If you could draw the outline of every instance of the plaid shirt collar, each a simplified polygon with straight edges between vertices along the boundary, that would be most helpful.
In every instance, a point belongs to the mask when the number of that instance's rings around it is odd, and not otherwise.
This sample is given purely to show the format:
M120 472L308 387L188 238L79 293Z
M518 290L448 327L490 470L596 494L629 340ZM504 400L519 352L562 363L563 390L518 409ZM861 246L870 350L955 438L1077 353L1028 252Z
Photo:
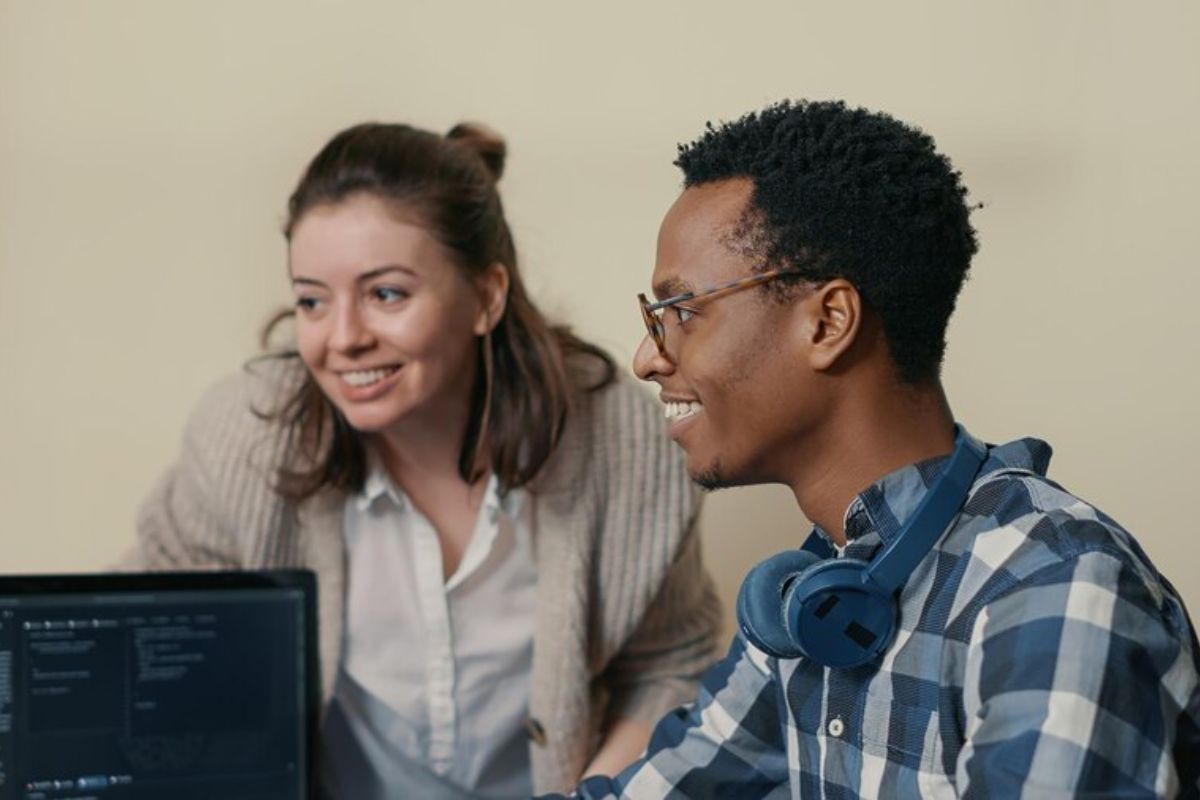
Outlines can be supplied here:
M903 467L884 476L856 496L844 514L843 523L847 544L843 555L868 561L882 545L892 541L915 510L948 461L948 454ZM1039 439L1028 437L990 448L976 483L1000 471L1026 471L1042 476L1046 475L1052 454L1051 445ZM832 538L817 525L813 530L834 548Z

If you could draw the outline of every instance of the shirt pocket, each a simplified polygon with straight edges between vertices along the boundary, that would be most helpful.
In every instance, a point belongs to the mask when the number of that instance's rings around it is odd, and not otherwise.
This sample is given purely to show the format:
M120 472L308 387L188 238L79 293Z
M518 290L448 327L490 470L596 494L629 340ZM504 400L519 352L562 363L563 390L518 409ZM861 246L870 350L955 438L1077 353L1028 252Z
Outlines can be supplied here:
M903 703L883 694L867 692L861 731L863 754L885 759L888 762L917 771L924 772L937 765L940 758L941 744L939 730L940 718L937 708Z

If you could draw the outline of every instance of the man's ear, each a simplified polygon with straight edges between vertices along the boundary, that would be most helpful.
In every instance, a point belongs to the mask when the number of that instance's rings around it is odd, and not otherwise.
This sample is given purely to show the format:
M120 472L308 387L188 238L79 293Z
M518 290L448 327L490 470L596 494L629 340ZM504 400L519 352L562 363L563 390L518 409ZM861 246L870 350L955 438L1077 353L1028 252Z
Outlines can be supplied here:
M507 267L497 262L492 264L478 277L476 282L480 292L481 306L474 325L474 334L481 336L487 334L497 325L505 311L510 283L510 277Z
M831 370L853 345L858 337L862 328L864 311L861 296L853 284L840 277L822 284L803 300L809 315L809 324L806 331L809 363L814 371L823 372Z

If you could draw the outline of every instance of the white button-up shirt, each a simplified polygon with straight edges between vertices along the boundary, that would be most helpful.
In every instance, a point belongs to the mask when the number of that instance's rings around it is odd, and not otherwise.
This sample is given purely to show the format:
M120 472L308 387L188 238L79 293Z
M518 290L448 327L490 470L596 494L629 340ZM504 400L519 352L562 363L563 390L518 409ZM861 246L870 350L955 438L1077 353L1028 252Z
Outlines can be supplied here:
M440 545L435 529L390 478L377 459L372 459L363 493L348 500L343 511L348 567L344 653L334 701L341 719L337 735L350 741L324 743L325 759L336 762L326 774L336 776L330 788L339 797L366 797L368 786L395 784L401 774L426 768L433 784L452 784L484 797L528 797L532 792L527 740L522 724L528 713L535 610L536 573L531 540L532 518L528 494L516 489L500 499L496 477L490 478L471 539L456 571L445 581Z

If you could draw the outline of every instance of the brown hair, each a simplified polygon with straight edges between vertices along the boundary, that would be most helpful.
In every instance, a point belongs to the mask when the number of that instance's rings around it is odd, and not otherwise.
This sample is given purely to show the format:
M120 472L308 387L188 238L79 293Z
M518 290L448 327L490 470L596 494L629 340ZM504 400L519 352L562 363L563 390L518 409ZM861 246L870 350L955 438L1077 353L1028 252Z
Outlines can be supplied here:
M601 349L575 336L564 326L552 326L529 299L519 273L515 248L496 186L504 166L506 147L502 138L479 124L457 124L445 137L405 125L369 123L352 126L333 137L312 160L290 198L284 233L288 239L302 216L315 206L337 203L362 191L391 202L410 212L453 252L466 277L473 278L496 262L505 266L510 276L506 308L491 333L479 338L480 356L471 399L471 410L459 458L459 473L471 483L481 475L480 455L486 453L503 492L527 483L535 477L558 444L574 395L601 389L615 379L615 365ZM277 490L287 498L300 501L326 486L360 490L366 477L366 452L362 439L306 372L302 382L280 407L263 415L284 424L288 457L277 475ZM264 345L278 322L293 315L291 310L274 315L263 331ZM575 356L589 356L601 369L576 369ZM270 357L297 358L299 353L291 349Z

